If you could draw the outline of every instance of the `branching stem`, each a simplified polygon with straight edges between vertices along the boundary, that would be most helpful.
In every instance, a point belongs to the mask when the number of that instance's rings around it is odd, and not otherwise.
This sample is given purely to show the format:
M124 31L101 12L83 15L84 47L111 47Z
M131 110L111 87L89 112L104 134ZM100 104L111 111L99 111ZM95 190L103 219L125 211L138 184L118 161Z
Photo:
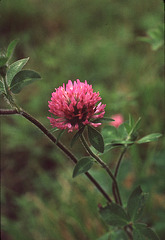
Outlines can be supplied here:
M80 136L82 143L87 151L101 166L106 170L108 174L111 178L113 180L113 184L115 189L115 191L113 192L115 200L121 205L122 205L122 203L119 191L118 186L116 179L106 163L102 161L102 159L100 158L95 154L93 152L88 145L88 144L83 134Z
M17 109L9 110L11 109L0 109L0 115L7 115L18 114L22 116L32 123L33 124L38 128L54 143L56 143L56 138L50 133L48 129L45 128L43 124L42 124L37 120L29 114L26 112L22 110L18 111ZM105 198L110 204L112 201L110 197L108 195L100 185L89 173L85 173L88 178L95 186ZM56 145L65 153L65 155L68 157L76 164L78 160L77 159L62 143L58 142L57 143Z

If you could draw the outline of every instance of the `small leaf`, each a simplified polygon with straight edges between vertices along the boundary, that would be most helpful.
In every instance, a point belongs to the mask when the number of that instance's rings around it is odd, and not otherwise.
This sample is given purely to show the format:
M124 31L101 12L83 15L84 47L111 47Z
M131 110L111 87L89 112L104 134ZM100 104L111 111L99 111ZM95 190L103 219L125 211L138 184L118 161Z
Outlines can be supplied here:
M125 125L125 123L121 124L117 129L117 133L119 137L119 139L125 140L127 137L128 136L127 131Z
M131 131L131 135L133 135L139 128L141 120L141 117L139 117L139 118L134 125Z
M70 144L72 148L74 144L78 139L83 132L85 127L83 125L83 128L82 126L74 136L71 141L71 144Z
M16 46L19 41L20 40L16 39L12 41L9 45L7 49L7 51L6 55L8 59L10 59Z
M133 233L133 239L136 240L144 240L142 239L147 240L145 239L150 240L159 240L159 238L155 232L145 224L137 223L139 224L135 224L134 226Z
M104 141L102 135L97 130L92 127L88 125L88 134L89 140L92 146L98 151L102 153L104 152Z
M112 142L114 140L118 139L117 129L113 126L106 126L102 128L102 134L105 142L108 143Z
M0 56L0 67L1 67L5 66L6 62L7 64L8 58L4 56Z
M62 129L59 133L56 140L55 144L57 144L59 141L65 130L66 129Z
M5 92L4 87L2 81L0 81L0 94L4 93Z
M59 131L59 129L55 127L49 130L50 133L55 133L53 132Z
M73 178L83 173L86 173L92 166L94 161L93 161L91 157L83 157L85 158L81 158L76 165L73 171Z
M159 133L153 133L151 134L150 134L144 137L137 141L138 144L140 144L148 142L155 141L160 137L163 135Z
M147 194L142 192L142 190L140 186L139 186L136 188L135 189L130 196L128 200L127 206L127 210L128 214L133 222L137 220L141 217L144 207L147 197Z
M110 203L112 204L105 206L107 207L100 208L100 210L99 211L101 216L106 223L112 226L115 226L122 227L128 224L129 223L129 219L127 214L122 207L114 203Z
M19 72L14 76L14 78L12 80L10 87L11 91L15 94L19 93L26 85L28 85L41 78L39 74L37 72L30 70L23 70Z
M17 73L21 71L24 65L28 62L29 58L26 58L19 60L10 65L8 70L7 73L7 81L9 85L11 84L12 80Z

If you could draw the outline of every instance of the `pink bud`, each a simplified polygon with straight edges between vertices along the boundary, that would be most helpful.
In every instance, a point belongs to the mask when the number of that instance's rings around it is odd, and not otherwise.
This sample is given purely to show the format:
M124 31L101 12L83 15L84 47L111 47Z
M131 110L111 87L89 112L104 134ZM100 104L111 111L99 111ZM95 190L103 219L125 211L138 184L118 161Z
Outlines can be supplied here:
M124 122L124 119L122 115L120 114L114 114L116 115L112 115L111 118L115 120L115 121L110 122L110 124L108 124L117 128Z

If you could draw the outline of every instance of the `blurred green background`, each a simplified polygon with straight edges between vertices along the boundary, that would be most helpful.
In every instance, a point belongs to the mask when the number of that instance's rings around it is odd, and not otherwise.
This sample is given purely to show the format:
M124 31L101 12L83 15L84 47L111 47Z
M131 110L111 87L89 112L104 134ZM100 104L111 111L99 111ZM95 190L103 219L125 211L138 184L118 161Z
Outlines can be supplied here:
M1 0L0 5L0 46L3 50L14 38L19 38L20 42L15 51L12 61L30 56L30 60L25 68L38 71L43 79L25 88L19 95L15 96L19 105L43 123L47 128L51 129L48 119L48 102L54 89L63 83L67 83L68 79L74 80L78 78L82 81L87 80L89 84L92 84L95 91L99 91L102 98L102 102L106 104L106 115L110 116L117 113L121 113L127 121L129 112L135 119L142 116L142 125L141 136L154 132L164 133L164 93L163 70L163 48L153 51L150 44L138 40L139 37L145 37L148 30L156 28L163 23L163 0L140 0L136 1L128 0L92 0L46 0ZM1 197L2 213L2 240L95 240L104 234L109 229L102 221L99 216L97 207L98 203L106 203L103 198L84 175L72 180L72 173L73 165L56 146L51 143L41 132L20 116L12 116L8 117L1 117L2 183ZM163 137L157 142L141 145L129 150L121 167L119 182L123 197L126 201L133 187L140 183L144 191L151 193L142 220L155 229L162 240L164 239L165 229L165 154ZM109 180L105 176L103 170L96 167L90 172L101 183L105 190L109 192ZM113 168L120 152L119 148L105 155L104 160ZM72 149L78 158L84 155L84 151L81 145L78 141ZM70 148L69 142L73 135L66 133L62 137L62 142ZM1 108L10 108L1 96Z

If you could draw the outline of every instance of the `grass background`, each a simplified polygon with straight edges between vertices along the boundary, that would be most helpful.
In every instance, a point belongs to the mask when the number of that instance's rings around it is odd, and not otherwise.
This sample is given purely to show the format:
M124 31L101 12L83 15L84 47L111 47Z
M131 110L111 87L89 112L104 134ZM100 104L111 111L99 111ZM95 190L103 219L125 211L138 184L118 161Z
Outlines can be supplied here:
M31 57L25 69L34 69L41 74L42 80L25 88L19 95L15 96L19 105L39 120L46 126L51 129L48 119L48 102L54 89L63 83L67 83L68 79L74 80L78 78L82 81L87 80L89 84L92 84L95 91L99 91L102 98L102 102L106 104L106 114L110 116L117 113L121 113L127 121L129 112L135 119L142 116L142 125L141 136L154 132L164 133L164 93L163 70L163 48L153 51L150 44L139 41L138 37L144 37L149 29L156 28L163 23L163 1L151 0L127 1L101 0L90 1L70 0L27 0L21 1L1 0L0 5L0 46L3 52L11 40L19 37L20 41L12 61L26 57ZM2 205L2 240L55 240L95 240L109 230L98 216L97 204L106 202L84 175L72 180L72 163L33 126L21 117L17 116L1 117L2 183L1 199ZM157 231L162 240L164 236L165 220L164 172L165 168L164 156L165 156L163 137L157 142L141 145L129 150L121 167L119 182L124 200L126 200L134 186L141 184L143 190L150 193L143 220ZM104 177L104 172L97 168L90 171L109 193L108 179ZM119 154L120 150L114 150L104 156L104 160L113 168ZM78 141L72 149L77 157L81 157L85 152ZM68 143L73 135L65 133L62 138L62 142L70 147ZM1 108L8 108L7 104L1 97Z

